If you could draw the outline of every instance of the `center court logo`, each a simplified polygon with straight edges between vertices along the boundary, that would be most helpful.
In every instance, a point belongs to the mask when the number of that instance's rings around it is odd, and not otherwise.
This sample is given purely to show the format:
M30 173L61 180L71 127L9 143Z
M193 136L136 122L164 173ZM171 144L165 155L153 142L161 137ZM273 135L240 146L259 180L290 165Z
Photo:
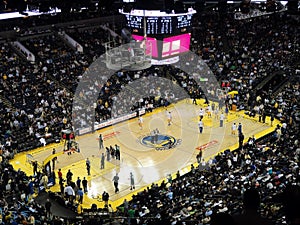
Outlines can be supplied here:
M150 148L154 148L157 150L166 150L174 148L176 146L181 143L181 139L176 139L175 137L167 135L162 134L156 135L150 135L150 134L140 138L140 142L141 144Z

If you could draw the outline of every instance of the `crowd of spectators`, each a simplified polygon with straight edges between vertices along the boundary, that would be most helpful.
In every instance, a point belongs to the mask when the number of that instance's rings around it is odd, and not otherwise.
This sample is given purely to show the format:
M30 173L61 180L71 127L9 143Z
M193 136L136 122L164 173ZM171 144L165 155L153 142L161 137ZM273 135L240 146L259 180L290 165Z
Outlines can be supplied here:
M83 49L86 54L92 56L93 56L93 61L95 61L100 55L104 54L106 49L105 48L104 43L110 42L109 41L109 37L104 29L98 26L97 26L93 28L84 27L78 28L70 28L66 30L67 33L80 44L83 45Z
M67 117L65 108L70 100L65 89L61 88L59 84L49 79L43 71L43 67L37 65L33 65L23 60L10 50L10 46L6 44L2 46L1 56L2 61L1 66L2 71L1 76L1 88L4 99L3 104L7 103L6 107L2 109L3 111L1 123L2 137L2 143L6 143L8 139L15 144L8 149L9 151L18 149L19 151L26 150L45 145L45 138L49 144L58 140L60 133L64 126L64 116Z
M1 175L0 188L0 224L44 224L47 220L44 205L38 204L34 199L36 191L40 184L42 174L34 177L28 177L24 172L20 170L16 171L9 162L11 156L7 156L3 150L1 150L0 159L1 159L0 164Z
M280 70L290 76L295 76L299 55L299 32L297 32L297 20L283 13L271 15L267 18L257 18L246 21L235 21L229 16L221 19L213 13L203 17L197 17L193 35L192 49L200 55L214 73L222 85L218 87L207 85L207 89L210 95L218 98L218 89L235 90L239 92L232 100L230 95L221 100L230 105L234 103L241 108L246 108L262 115L274 116L282 121L282 127L275 127L273 135L245 145L242 150L223 153L196 168L191 168L191 172L167 183L156 184L133 197L133 200L119 208L115 216L137 217L146 224L156 223L171 224L189 224L208 224L216 213L240 214L242 209L242 195L248 188L254 188L260 192L262 202L260 210L261 215L270 219L277 224L288 222L283 213L280 202L274 200L277 193L281 192L290 184L299 184L299 106L299 79L290 79L290 83L276 95L271 88L262 92L255 87L269 75ZM55 31L50 34L23 39L22 43L38 57L35 65L24 60L14 53L8 44L1 44L0 70L1 74L0 87L2 99L0 103L1 107L1 199L2 220L6 225L14 221L20 223L38 215L41 222L47 219L43 207L37 204L31 197L34 192L34 186L39 186L42 177L28 177L21 171L14 171L8 160L14 157L16 152L32 149L52 142L59 141L62 129L73 129L70 123L72 116L72 100L77 83L92 62L103 53L104 47L102 43L108 40L104 31L98 28L72 32L70 35L84 47L85 51L80 53L66 45ZM97 93L96 115L95 122L101 122L143 108L150 112L154 107L164 106L181 98L180 89L174 90L172 84L175 83L186 89L191 97L203 97L203 92L191 77L178 69L167 66L154 66L144 71L119 71L107 80L105 75L95 77L89 81L91 92ZM135 98L129 85L139 80L149 86L149 94L137 88L145 85L133 85ZM88 101L88 92L80 96L83 109ZM162 85L165 89L156 89ZM132 219L133 224L138 220ZM120 88L123 92L119 95Z
M254 107L256 98L256 86L260 83L268 76L277 71L281 71L289 77L293 75L298 65L299 51L299 34L297 26L299 22L293 17L286 14L273 14L267 17L259 17L245 21L246 20L237 21L232 19L230 15L222 17L219 24L214 21L217 16L216 13L211 15L205 15L204 22L202 17L197 18L197 26L194 27L194 37L196 42L192 43L192 47L206 62L222 84L223 87L229 90L237 90L240 94L236 96L238 105ZM275 87L270 86L267 91L271 90Z

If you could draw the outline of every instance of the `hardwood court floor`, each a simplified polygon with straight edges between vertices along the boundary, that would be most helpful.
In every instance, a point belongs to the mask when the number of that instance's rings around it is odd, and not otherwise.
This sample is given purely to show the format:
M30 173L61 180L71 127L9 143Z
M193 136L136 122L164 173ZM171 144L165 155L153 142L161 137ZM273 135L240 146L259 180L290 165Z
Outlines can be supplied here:
M218 153L227 149L233 149L237 148L238 137L231 134L231 126L234 122L237 123L241 122L243 126L243 132L245 136L245 141L253 135L257 138L273 130L268 119L266 123L259 123L257 118L250 118L242 112L230 112L225 122L224 127L219 127L219 120L214 114L210 119L206 114L203 120L204 122L204 130L202 134L199 133L198 124L199 117L198 114L201 107L205 107L202 100L198 105L194 105L188 100L184 100L170 106L166 109L157 109L153 112L143 116L144 121L142 129L140 129L137 118L126 121L107 128L102 129L96 132L75 138L80 147L80 153L73 153L72 155L62 154L58 156L58 161L55 169L61 168L63 173L64 177L69 169L73 172L73 180L76 181L78 176L82 179L85 176L88 180L89 192L84 197L84 207L90 207L92 203L96 203L99 207L103 207L103 203L96 199L105 189L110 195L110 199L113 207L120 205L126 197L128 201L132 195L150 185L154 182L158 182L166 178L168 174L174 175L178 170L182 174L188 172L191 164L196 163L196 156L199 152L198 147L202 146L204 159L208 160ZM11 162L15 169L20 168L29 175L32 175L32 168L30 164L26 162L26 155L30 154L33 158L41 163L51 156L54 146L58 152L62 152L63 144L56 144L28 152L16 155L15 159ZM100 154L105 153L105 149L99 150L98 137L100 133L104 136L104 147L116 144L120 146L121 154L121 160L110 159L110 162L105 161L105 169L100 170ZM157 150L152 146L149 136L150 132L156 128L160 131L161 137L159 146L161 146L170 139L175 142L174 148L164 150ZM115 195L112 179L117 172L120 178L119 185L120 192ZM130 172L134 173L136 190L132 191L130 190ZM87 176L85 161L88 157L91 161L91 176ZM169 110L172 115L172 124L168 127L166 114ZM50 188L53 191L59 191L58 184Z

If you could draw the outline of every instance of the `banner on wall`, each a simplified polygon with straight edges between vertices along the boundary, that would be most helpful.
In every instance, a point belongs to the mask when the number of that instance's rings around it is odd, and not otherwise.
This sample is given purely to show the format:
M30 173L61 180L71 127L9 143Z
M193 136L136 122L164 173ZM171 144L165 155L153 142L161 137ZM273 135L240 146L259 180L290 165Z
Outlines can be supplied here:
M117 118L111 119L101 123L97 124L94 126L94 130L96 130L110 126L116 124L120 122L127 121L125 120L131 119L138 116L138 114L140 115L144 115L145 113L145 109L143 109L137 112L134 112L130 114L125 115ZM92 131L92 127L88 127L78 130L78 135L83 135Z

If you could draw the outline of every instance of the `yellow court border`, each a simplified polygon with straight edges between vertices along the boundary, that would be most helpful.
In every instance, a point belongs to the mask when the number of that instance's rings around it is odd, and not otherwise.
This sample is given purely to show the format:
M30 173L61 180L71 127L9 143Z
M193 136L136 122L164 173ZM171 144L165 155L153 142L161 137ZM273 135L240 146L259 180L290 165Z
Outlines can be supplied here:
M27 152L23 152L16 155L12 162L19 162L19 164L13 163L14 169L21 169L29 176L33 175L32 168L22 165L23 163L27 163L22 157L24 158L24 154L30 154L34 155L42 151L49 150L55 148L63 147L63 143L53 143L45 147L41 147ZM125 196L121 197L114 201L109 201L109 204L111 204L114 210L123 203L125 199L129 202L132 198L132 196L146 189L153 184L149 184L142 187L131 192ZM89 181L94 178L100 176L108 171L119 166L105 161L105 170L101 171L100 168L91 167L91 174L96 174L98 175L86 176L86 179ZM253 118L248 116L244 114L244 111L240 111L236 112L230 111L229 115L227 120L223 122L228 123L233 120L229 117L234 116L234 117L250 119L258 122L258 117ZM90 208L91 204L95 203L99 207L104 207L104 203L98 199L91 198L85 197L83 205L84 208ZM76 167L81 168L85 168L85 160L81 160L71 164L62 168L63 175L67 173L68 169L73 169ZM281 122L275 119L273 122L273 127L268 128L262 132L255 134L255 138L257 139L262 137L269 133L273 132L277 124ZM206 161L212 157L216 156L218 154L223 152L227 149L234 150L238 148L238 142L228 148L224 149L213 155L208 158L204 158ZM162 107L160 108L154 109L151 113L147 113L147 117L162 111L166 111L166 108ZM180 175L183 175L189 172L191 165L187 165L187 166L180 170ZM106 132L105 131L110 129L110 127L106 127L94 132L98 134ZM56 185L50 188L50 191L57 192L55 191L60 191L58 183ZM205 107L208 106L204 104L205 100L201 99L202 100L197 100L197 105ZM162 181L167 182L167 178L164 178L154 183L161 185ZM180 101L181 102L192 104L192 100L185 99ZM83 134L85 135L75 137L79 140L90 134ZM271 118L267 117L266 122L268 124L270 124L270 119ZM93 158L92 156L91 160L92 164L94 159L99 161L99 158ZM171 174L173 180L176 176L176 173ZM193 163L194 167L198 166L198 163ZM174 107L171 104L167 109ZM246 137L243 143L247 142ZM129 120L136 120L136 118L133 118ZM74 176L74 180L78 179Z

